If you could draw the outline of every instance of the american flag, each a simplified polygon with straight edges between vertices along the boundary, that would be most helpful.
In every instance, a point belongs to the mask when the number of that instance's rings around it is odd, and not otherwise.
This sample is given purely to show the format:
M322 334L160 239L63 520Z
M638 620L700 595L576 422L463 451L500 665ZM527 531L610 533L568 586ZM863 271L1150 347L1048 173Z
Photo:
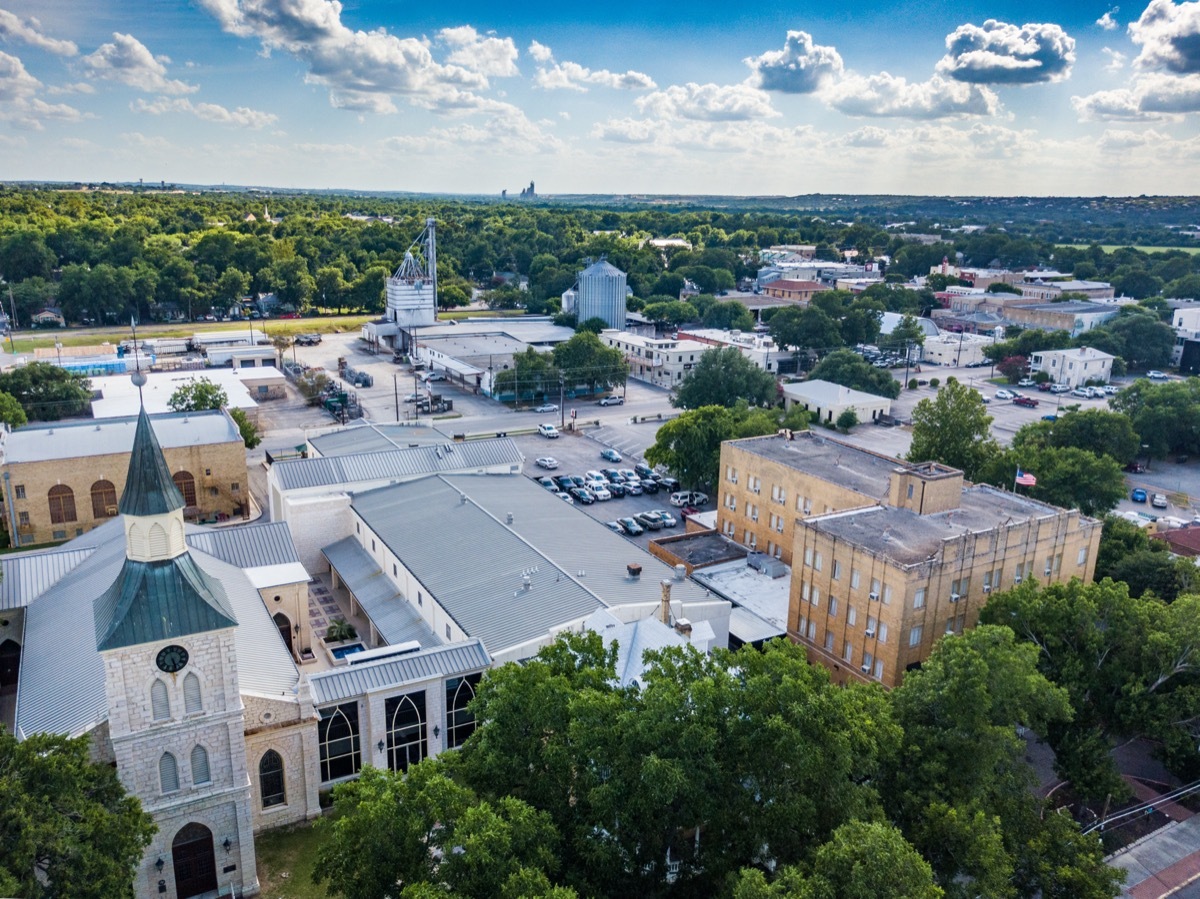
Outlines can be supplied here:
M1022 486L1031 487L1037 485L1037 479L1032 473L1024 472L1019 467L1016 472L1015 483Z

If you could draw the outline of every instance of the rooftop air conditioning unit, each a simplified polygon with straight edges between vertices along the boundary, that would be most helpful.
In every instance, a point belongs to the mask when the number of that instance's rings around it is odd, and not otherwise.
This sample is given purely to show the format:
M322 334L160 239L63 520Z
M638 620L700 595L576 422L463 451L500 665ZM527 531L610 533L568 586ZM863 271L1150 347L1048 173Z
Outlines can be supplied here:
M875 635L875 630L873 629L867 629L864 634L868 637L874 637Z
M870 666L868 665L863 665L860 669L862 673L867 674L870 672Z
M955 603L959 602L961 598L960 594L956 593L952 593L949 598L950 603Z
M879 601L879 593L875 592L869 592L869 601Z

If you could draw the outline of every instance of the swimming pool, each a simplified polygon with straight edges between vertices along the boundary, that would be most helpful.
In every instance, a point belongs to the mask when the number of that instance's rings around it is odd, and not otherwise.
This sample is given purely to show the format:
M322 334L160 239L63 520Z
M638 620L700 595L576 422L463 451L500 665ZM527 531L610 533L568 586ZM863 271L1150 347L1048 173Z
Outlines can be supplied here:
M331 655L336 659L342 660L347 656L356 653L364 651L365 647L360 643L353 643L339 646L330 650Z

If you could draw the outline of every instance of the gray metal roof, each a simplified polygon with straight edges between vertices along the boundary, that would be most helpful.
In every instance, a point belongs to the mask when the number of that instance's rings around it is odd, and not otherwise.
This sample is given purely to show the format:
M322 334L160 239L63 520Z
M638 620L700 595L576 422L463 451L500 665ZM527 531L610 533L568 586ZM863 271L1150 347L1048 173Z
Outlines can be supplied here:
M397 658L342 667L310 676L315 705L331 703L377 691L434 678L446 678L484 670L493 663L480 640L473 640L414 652Z
M119 511L125 515L143 516L160 515L183 508L185 504L182 494L174 483L144 406L139 412L128 467L127 479L118 506Z
M54 585L94 552L94 548L90 547L13 555L0 556L0 611L25 607L34 599Z
M446 436L432 428L416 425L391 424L383 425L365 422L357 425L310 437L308 441L317 453L324 457L399 449L411 446L445 442Z
M96 647L93 600L114 583L125 561L125 535L121 518L115 518L65 546L89 551L89 556L29 604L25 614L25 629L16 710L18 732L25 734L44 732L76 735L88 731L107 718L102 658ZM238 622L235 638L241 692L278 696L293 696L299 677L291 656L257 591L240 570L204 553L192 552L198 568L219 582Z
M192 527L188 529L187 541L190 546L239 568L251 568L300 562L287 524L282 522L267 523L216 528Z
M747 609L735 605L731 610L729 628L730 634L736 637L744 643L752 643L785 635L785 630L766 621Z
M507 506L519 510L523 519L536 513L529 507L545 496L549 513L573 512L567 505L528 479L511 476L456 476L453 485L442 475L356 494L351 506L415 576L468 636L481 639L492 654L544 637L552 627L583 618L605 604L566 568L562 567L485 508L473 501L460 502L460 496L493 481L530 486L526 498ZM569 531L579 528L579 513L574 520L558 520L558 527ZM523 589L523 574L530 572L530 590Z
M425 648L441 645L444 641L435 634L416 609L396 588L354 537L350 536L322 550L341 580L353 595L386 643L392 645L415 640Z
M509 466L512 471L519 471L524 457L512 438L495 438L457 443L446 442L444 436L440 444L401 449L391 448L387 451L340 455L312 459L280 461L274 465L275 475L281 490L287 490L337 485L347 486L391 479L405 479L443 472L480 472L496 466Z
M8 464L129 453L133 447L138 415L125 417L31 425L16 429L6 439L4 454L5 460ZM232 420L221 410L202 412L158 414L150 416L157 442L164 448L199 446L238 441L242 439Z

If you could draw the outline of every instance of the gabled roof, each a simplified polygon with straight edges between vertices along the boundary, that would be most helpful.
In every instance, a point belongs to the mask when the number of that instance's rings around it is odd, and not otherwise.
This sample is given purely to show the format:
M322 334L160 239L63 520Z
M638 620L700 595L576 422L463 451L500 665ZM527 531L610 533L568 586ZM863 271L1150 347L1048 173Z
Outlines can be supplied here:
M220 583L203 572L187 552L166 561L143 562L126 559L115 581L95 602L96 646L101 651L173 638L236 626L237 622Z
M188 529L186 540L189 546L242 569L297 563L299 558L287 524L283 522L266 523L214 529L195 527Z
M446 678L484 670L493 664L481 641L472 640L419 651L393 658L352 665L312 675L309 680L312 689L314 702L318 705L342 700L383 689L438 677Z
M67 575L94 552L94 547L82 546L77 548L5 556L0 562L0 610L10 610L24 607Z
M123 515L145 516L162 514L184 508L184 499L174 482L144 407L139 412L125 486L118 508Z

